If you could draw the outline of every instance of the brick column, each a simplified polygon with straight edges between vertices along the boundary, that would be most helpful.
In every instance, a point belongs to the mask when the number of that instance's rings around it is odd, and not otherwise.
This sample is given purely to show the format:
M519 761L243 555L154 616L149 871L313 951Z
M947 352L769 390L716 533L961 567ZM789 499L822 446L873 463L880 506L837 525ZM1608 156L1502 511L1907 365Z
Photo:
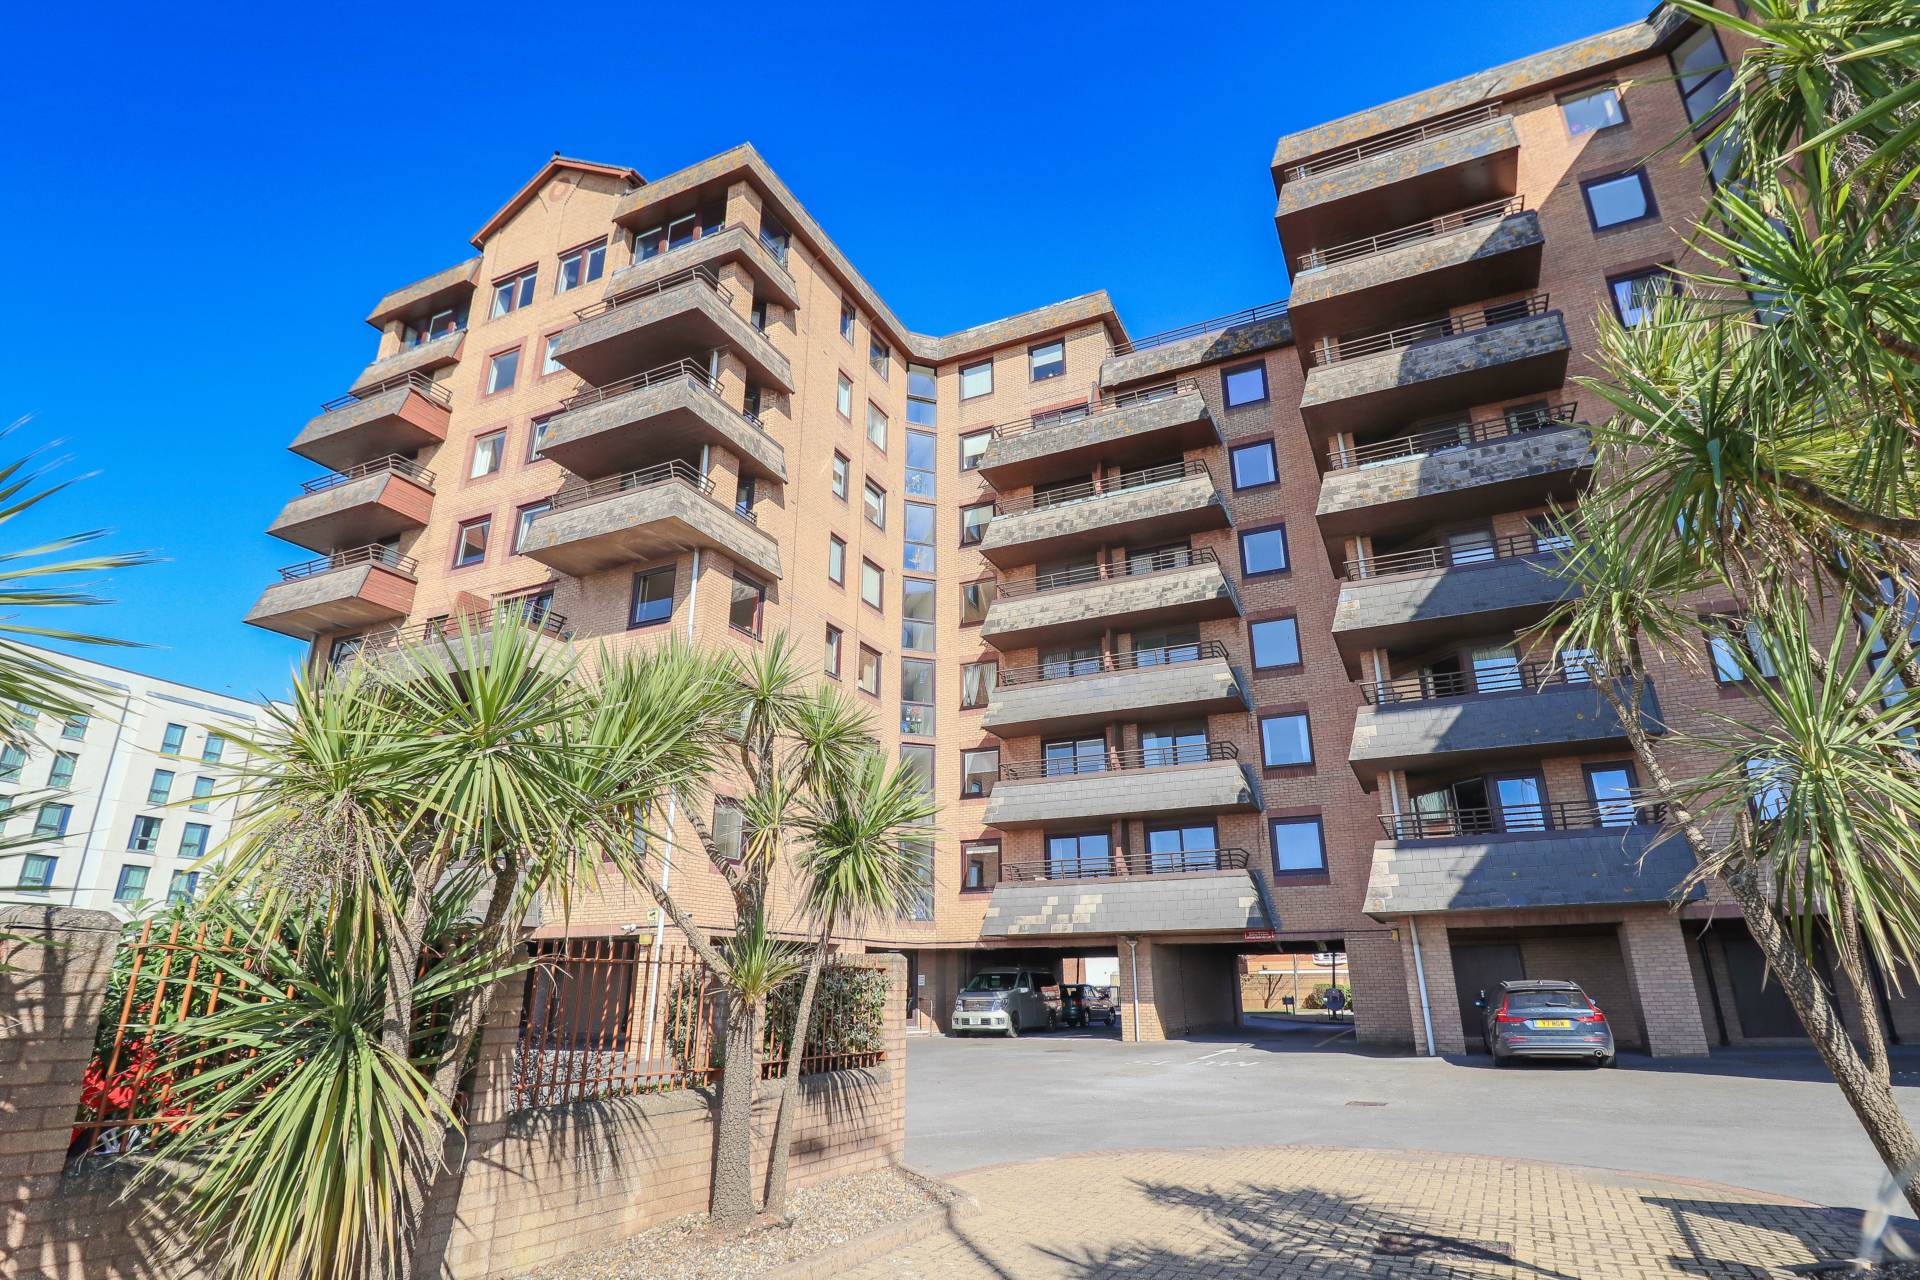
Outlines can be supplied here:
M1679 919L1670 911L1660 907L1626 915L1619 927L1620 948L1645 1026L1648 1052L1655 1056L1696 1056L1708 1053L1708 1043L1686 950L1686 942Z
M106 912L25 905L0 906L0 935L24 937L26 942L0 942L0 1276L31 1275L56 1265L47 1226L54 1211L83 1078L91 1056L109 972L122 929L118 920Z
M1404 969L1407 980L1415 1053L1427 1054L1426 1019L1422 1012L1420 974L1424 969L1426 998L1432 1021L1434 1041L1439 1054L1465 1054L1466 1047L1451 957L1449 934L1444 920L1436 916L1423 916L1419 923L1420 962L1416 964L1413 948L1413 925L1410 918L1401 924Z

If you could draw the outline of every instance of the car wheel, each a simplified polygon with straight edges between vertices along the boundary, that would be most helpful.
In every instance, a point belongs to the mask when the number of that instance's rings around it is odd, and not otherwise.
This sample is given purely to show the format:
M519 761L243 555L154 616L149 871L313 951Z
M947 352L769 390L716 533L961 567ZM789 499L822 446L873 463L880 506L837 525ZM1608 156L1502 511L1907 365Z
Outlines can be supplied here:
M1010 1015L1007 1030L1005 1034L1005 1038L1017 1038L1020 1033L1020 1027L1017 1015Z
M1115 1026L1117 1022L1117 1018L1110 1014L1105 1020L1105 1026L1111 1028Z
M1493 1065L1496 1069L1507 1067L1510 1063L1510 1057L1496 1051L1491 1054Z
M1597 1060L1596 1064L1597 1068L1607 1069L1615 1068L1617 1064L1617 1054L1610 1053L1604 1057Z
M1050 1032L1057 1029L1059 1022L1058 1015L1050 1009L1047 1016L1046 1030Z

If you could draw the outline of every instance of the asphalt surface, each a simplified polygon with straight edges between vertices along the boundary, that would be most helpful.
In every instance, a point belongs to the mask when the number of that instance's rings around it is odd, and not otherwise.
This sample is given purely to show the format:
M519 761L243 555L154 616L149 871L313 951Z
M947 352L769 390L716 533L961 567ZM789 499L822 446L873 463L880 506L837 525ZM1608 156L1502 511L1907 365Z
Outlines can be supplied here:
M1852 1114L1811 1050L1723 1050L1706 1059L1653 1059L1622 1053L1614 1071L1543 1062L1495 1070L1485 1058L1429 1059L1362 1053L1353 1047L1350 1028L1309 1025L1135 1046L1102 1029L998 1038L909 1038L907 1161L930 1174L947 1174L993 1164L1104 1149L1306 1145L1483 1154L1704 1179L1850 1208L1868 1207L1879 1195L1880 1163ZM1897 1081L1904 1109L1920 1124L1920 1048L1896 1050Z

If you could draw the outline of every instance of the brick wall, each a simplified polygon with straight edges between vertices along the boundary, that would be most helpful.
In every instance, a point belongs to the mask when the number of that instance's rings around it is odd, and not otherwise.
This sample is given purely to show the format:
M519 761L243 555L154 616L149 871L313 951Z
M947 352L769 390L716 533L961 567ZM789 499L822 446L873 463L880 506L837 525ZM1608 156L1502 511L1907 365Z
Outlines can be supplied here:
M586 1247L601 1247L675 1217L706 1209L712 1162L712 1093L702 1088L511 1113L509 1080L524 983L504 984L483 1033L467 1128L447 1141L447 1167L430 1208L415 1275L453 1280L492 1280ZM14 968L0 979L0 1280L195 1280L204 1275L168 1228L179 1217L152 1200L119 1204L125 1174L109 1171L68 1179L62 1172L83 1071L89 1059L119 923L103 913L34 907L0 908L0 932L25 934L57 945L0 946L0 963ZM886 1166L900 1158L905 1130L904 958L877 954L842 961L888 972L886 1061L871 1069L823 1073L805 1078L791 1177L796 1186ZM777 1100L769 1083L755 1105L756 1176L764 1177Z

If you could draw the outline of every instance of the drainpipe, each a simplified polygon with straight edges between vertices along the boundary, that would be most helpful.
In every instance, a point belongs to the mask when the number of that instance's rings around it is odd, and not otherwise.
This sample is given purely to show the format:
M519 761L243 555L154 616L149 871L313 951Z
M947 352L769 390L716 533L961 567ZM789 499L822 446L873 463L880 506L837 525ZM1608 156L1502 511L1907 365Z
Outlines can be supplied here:
M648 982L646 1028L642 1060L651 1062L661 956L667 917L663 907L656 904L656 920L652 935ZM667 811L666 837L663 847L663 863L660 883L663 895L670 886L672 863L672 831L677 809L677 799L670 795Z
M1130 974L1131 1014L1129 1024L1132 1034L1132 1039L1138 1043L1140 1039L1137 951L1138 937L1125 937L1130 955Z
M1408 917L1427 1048L1427 1056L1438 1056L1434 1036L1433 1022L1416 917Z

